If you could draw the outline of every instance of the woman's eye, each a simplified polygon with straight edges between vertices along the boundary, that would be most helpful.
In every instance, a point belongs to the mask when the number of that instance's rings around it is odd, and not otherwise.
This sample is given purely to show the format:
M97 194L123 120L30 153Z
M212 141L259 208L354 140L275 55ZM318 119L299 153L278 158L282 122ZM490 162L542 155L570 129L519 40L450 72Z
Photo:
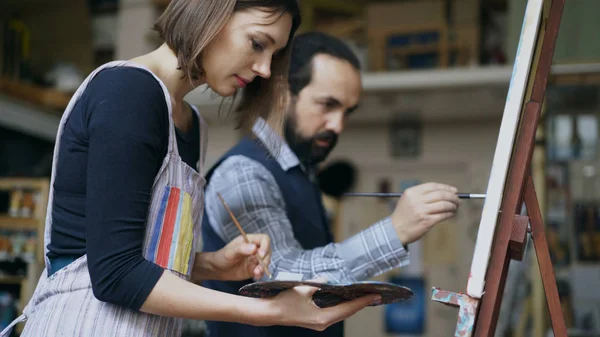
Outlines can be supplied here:
M252 48L257 51L263 51L264 49L264 48L260 43L253 39L251 40L252 46Z

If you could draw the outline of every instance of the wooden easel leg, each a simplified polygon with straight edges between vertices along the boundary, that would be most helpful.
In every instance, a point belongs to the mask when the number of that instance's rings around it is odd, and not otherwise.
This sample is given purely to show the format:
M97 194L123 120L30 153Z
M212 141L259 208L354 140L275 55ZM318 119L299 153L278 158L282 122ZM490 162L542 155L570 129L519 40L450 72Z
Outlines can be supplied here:
M480 306L480 300L471 297L463 293L457 293L439 289L440 288L433 288L431 298L433 300L451 306L459 308L458 318L454 336L457 337L470 337L474 335L475 323L477 312ZM512 222L512 226L507 226L506 234L509 238L509 242L506 246L507 252L504 263L508 263L511 259L518 260L522 260L524 253L527 234L527 228L529 221L529 216L514 215ZM506 264L503 269L496 271L502 273L500 279L502 283L499 287L504 290L504 282L507 272ZM496 303L500 303L502 296L502 290L498 295L494 297ZM492 336L495 328L489 329L488 335ZM481 336L481 326L478 332Z
M531 174L528 178L524 193L524 200L530 220L531 234L533 241L544 288L551 320L551 322L555 337L567 337L567 333L555 279L555 277L547 243L545 230L532 177Z

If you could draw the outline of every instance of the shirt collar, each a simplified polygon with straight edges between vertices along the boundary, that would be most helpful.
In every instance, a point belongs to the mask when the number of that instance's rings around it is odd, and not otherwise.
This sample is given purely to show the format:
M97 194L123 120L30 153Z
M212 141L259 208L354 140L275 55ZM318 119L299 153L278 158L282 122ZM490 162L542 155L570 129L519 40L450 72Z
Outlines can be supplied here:
M263 118L259 117L253 126L252 131L262 142L270 153L274 156L278 163L285 172L296 166L299 166L304 169L301 164L299 159L286 142L278 135L275 132L266 122ZM274 144L271 144L273 138L280 140L281 149L279 149L279 154L275 155L277 151Z

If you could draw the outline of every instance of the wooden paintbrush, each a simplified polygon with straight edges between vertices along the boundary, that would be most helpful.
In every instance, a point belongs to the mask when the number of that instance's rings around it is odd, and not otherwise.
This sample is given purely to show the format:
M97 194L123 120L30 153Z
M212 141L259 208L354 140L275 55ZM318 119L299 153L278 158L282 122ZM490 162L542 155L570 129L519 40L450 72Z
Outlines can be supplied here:
M220 193L217 192L217 195L221 201L223 205L229 214L232 220L235 224L240 232L247 243L251 243L248 238L245 232L237 220L232 211L231 211L223 198ZM272 279L272 275L267 267L262 260L258 255L258 250L255 254L255 255L257 259L265 271L265 272L269 278L270 279Z

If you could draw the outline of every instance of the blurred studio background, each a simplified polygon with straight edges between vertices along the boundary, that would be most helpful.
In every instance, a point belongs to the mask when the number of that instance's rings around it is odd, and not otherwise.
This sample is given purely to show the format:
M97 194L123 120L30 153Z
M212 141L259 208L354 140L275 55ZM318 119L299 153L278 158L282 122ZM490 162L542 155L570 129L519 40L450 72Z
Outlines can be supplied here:
M348 120L346 129L322 172L322 188L336 240L343 240L390 213L395 200L338 198L340 190L398 192L420 182L437 181L452 184L464 192L485 194L526 4L526 0L407 0L403 1L335 0L302 0L303 30L321 30L342 38L355 50L363 64L364 93L359 111ZM0 229L0 330L20 313L32 293L43 266L43 235L54 142L59 120L73 92L92 69L108 61L134 57L150 51L161 43L150 27L170 0L0 0ZM600 12L599 0L568 0L564 11L533 162L536 186L542 209L564 315L571 336L600 336L600 160L598 156L598 115L600 111L600 22L593 17ZM366 309L346 322L346 337L422 336L437 337L453 335L458 310L429 300L431 286L458 292L465 290L483 202L465 200L457 217L432 231L421 243L411 245L411 266L376 278L409 286L416 294L409 302ZM524 262L512 262L496 336L549 336L549 322L541 280L530 244ZM220 100L198 89L186 98L198 107L210 126L208 166L237 141L239 134L232 131L235 122L219 109ZM204 336L202 322L186 322L186 336Z

